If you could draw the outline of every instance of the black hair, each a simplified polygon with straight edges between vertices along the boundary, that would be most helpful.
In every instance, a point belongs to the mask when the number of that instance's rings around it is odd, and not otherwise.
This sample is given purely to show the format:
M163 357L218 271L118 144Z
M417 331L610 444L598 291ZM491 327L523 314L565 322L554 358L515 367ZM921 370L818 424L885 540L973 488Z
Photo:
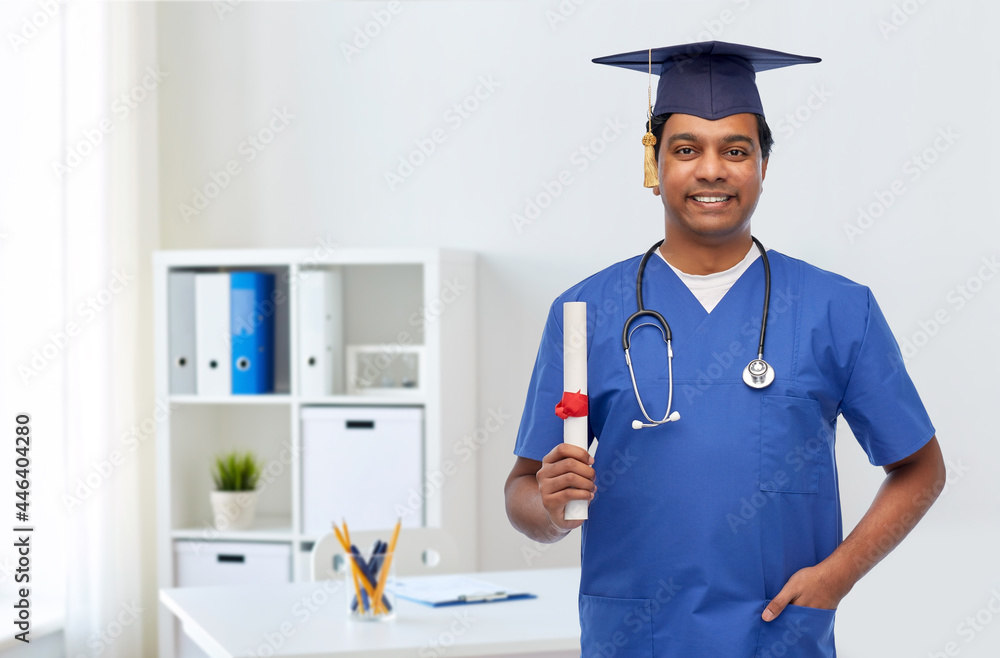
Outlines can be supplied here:
M758 139L761 149L762 159L768 158L774 142L771 131L763 115L759 114L754 114L757 120L758 134ZM656 143L653 148L658 162L660 144L664 125L671 115L671 113L666 113L653 116L650 122L650 130L656 138Z

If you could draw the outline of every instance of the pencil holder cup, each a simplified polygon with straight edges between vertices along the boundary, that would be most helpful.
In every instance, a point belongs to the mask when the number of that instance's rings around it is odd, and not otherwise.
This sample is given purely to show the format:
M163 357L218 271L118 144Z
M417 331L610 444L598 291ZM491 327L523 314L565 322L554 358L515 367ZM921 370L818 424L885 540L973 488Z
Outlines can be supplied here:
M396 597L390 588L395 582L395 566L392 559L393 553L376 551L366 556L358 552L345 557L346 569L345 569L347 613L350 619L366 621L386 621L394 618L396 611Z

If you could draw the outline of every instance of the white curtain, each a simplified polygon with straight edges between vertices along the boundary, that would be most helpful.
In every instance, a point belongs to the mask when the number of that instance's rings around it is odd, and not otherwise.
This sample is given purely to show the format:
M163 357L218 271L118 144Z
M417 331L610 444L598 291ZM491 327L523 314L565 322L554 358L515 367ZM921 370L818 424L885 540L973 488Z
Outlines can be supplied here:
M156 71L155 3L68 3L63 6L64 54L63 146L78 157L78 165L64 174L64 201L65 317L83 326L65 353L66 518L68 561L65 637L67 656L131 657L154 654L157 611L155 579L153 436L142 428L144 419L153 418L151 313L151 252L157 242L156 92L164 80Z
M4 48L0 50L0 72L4 101L0 106L0 125L5 126L0 164L0 360L3 366L0 378L0 422L8 436L13 432L15 414L30 414L30 487L25 520L17 525L33 528L29 582L15 582L18 555L9 534L13 518L15 454L13 440L4 441L0 453L0 480L7 509L0 551L0 601L5 611L11 611L13 593L28 584L31 597L31 643L26 646L13 639L13 624L0 638L0 648L18 647L36 654L41 646L55 644L64 621L66 569L65 514L59 498L65 486L64 441L65 352L59 347L64 320L63 200L61 183L51 174L50 164L61 148L62 96L62 36L59 24L42 13L38 21L49 23L37 28L34 19L40 7L34 2L0 4L0 17L5 28Z

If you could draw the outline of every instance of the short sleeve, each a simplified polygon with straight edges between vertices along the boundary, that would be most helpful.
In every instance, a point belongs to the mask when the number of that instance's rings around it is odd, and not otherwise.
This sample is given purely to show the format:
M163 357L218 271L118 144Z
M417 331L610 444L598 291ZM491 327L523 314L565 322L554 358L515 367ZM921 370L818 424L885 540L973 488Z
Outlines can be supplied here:
M864 334L841 404L841 411L872 464L882 466L898 461L916 452L934 436L935 430L912 381L906 371L902 355L885 318L869 289L868 294L868 315Z
M548 315L529 385L526 401L513 452L518 456L540 461L563 439L563 422L555 413L555 407L561 398L563 386L562 326L554 303Z

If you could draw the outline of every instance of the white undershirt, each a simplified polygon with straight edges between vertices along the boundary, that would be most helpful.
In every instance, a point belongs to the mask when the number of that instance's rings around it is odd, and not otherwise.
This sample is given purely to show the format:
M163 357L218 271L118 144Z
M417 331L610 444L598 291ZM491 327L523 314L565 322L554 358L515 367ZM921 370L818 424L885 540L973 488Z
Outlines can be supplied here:
M708 312L710 313L732 286L761 254L754 243L744 258L733 267L723 271L706 275L693 275L681 271L666 261L659 249L655 250L663 261L668 264Z

